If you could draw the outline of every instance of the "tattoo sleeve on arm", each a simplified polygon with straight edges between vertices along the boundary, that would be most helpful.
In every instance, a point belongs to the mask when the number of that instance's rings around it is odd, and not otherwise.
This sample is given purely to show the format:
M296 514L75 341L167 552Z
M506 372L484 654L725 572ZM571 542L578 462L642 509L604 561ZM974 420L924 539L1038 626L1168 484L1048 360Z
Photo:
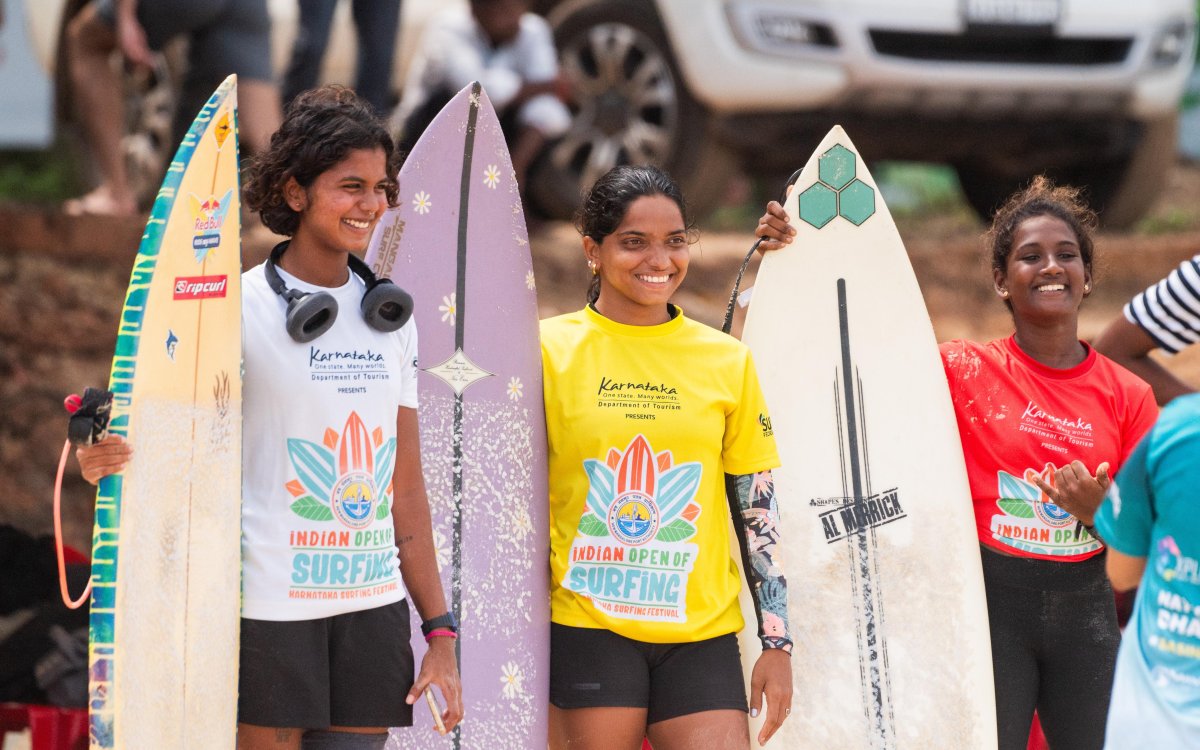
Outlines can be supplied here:
M768 470L746 475L726 475L727 495L733 511L738 532L743 564L753 596L759 623L759 636L764 648L777 648L791 654L792 646L787 607L787 584L782 568L779 525L780 520L772 472ZM740 518L740 526L736 522Z

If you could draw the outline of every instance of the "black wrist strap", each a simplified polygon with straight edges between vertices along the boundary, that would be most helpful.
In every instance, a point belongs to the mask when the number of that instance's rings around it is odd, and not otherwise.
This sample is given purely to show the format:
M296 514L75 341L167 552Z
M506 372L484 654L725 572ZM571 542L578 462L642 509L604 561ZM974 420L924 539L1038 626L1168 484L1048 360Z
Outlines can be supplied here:
M456 633L458 632L458 623L452 613L448 612L424 621L420 627L424 636L428 636L432 631L440 629L449 630Z

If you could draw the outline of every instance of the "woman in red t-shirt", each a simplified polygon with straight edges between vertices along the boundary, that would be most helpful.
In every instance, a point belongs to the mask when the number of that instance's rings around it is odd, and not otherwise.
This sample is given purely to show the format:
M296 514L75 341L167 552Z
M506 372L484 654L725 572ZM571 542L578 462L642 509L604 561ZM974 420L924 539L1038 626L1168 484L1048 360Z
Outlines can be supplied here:
M957 340L943 343L941 350L961 435L981 547L991 633L1000 750L1025 750L1035 708L1053 750L1101 750L1119 634L1112 591L1105 576L1103 546L1090 527L1112 477L1156 419L1157 409L1149 386L1078 339L1078 309L1092 289L1094 214L1079 200L1078 191L1039 178L998 209L987 237L995 292L1013 314L1014 334L986 344ZM767 250L783 247L794 233L780 204L772 202L756 231Z

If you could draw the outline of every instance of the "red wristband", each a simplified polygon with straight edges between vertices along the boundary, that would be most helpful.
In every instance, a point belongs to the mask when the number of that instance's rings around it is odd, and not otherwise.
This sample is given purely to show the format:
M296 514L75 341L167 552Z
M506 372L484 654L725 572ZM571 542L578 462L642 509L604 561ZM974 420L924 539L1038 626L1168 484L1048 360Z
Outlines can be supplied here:
M456 632L446 629L436 629L429 632L425 637L426 642L429 643L433 638L440 637L445 637L455 639L458 637Z

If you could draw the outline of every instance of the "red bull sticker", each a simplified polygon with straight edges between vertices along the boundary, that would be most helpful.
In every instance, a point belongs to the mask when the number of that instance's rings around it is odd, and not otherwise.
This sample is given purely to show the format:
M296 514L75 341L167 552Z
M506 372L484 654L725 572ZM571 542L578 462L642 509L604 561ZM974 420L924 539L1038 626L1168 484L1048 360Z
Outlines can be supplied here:
M622 452L611 448L605 461L590 458L583 463L590 483L585 507L571 551L563 586L588 598L596 608L616 618L646 621L681 622L687 621L686 598L688 580L699 548L689 541L696 533L695 521L702 509L695 499L703 471L698 461L675 465L670 450L656 454L644 436L638 434Z
M210 252L219 246L221 231L234 197L234 192L231 188L219 199L212 195L202 198L193 194L189 196L189 207L193 222L193 238L192 243L197 263L202 262Z

